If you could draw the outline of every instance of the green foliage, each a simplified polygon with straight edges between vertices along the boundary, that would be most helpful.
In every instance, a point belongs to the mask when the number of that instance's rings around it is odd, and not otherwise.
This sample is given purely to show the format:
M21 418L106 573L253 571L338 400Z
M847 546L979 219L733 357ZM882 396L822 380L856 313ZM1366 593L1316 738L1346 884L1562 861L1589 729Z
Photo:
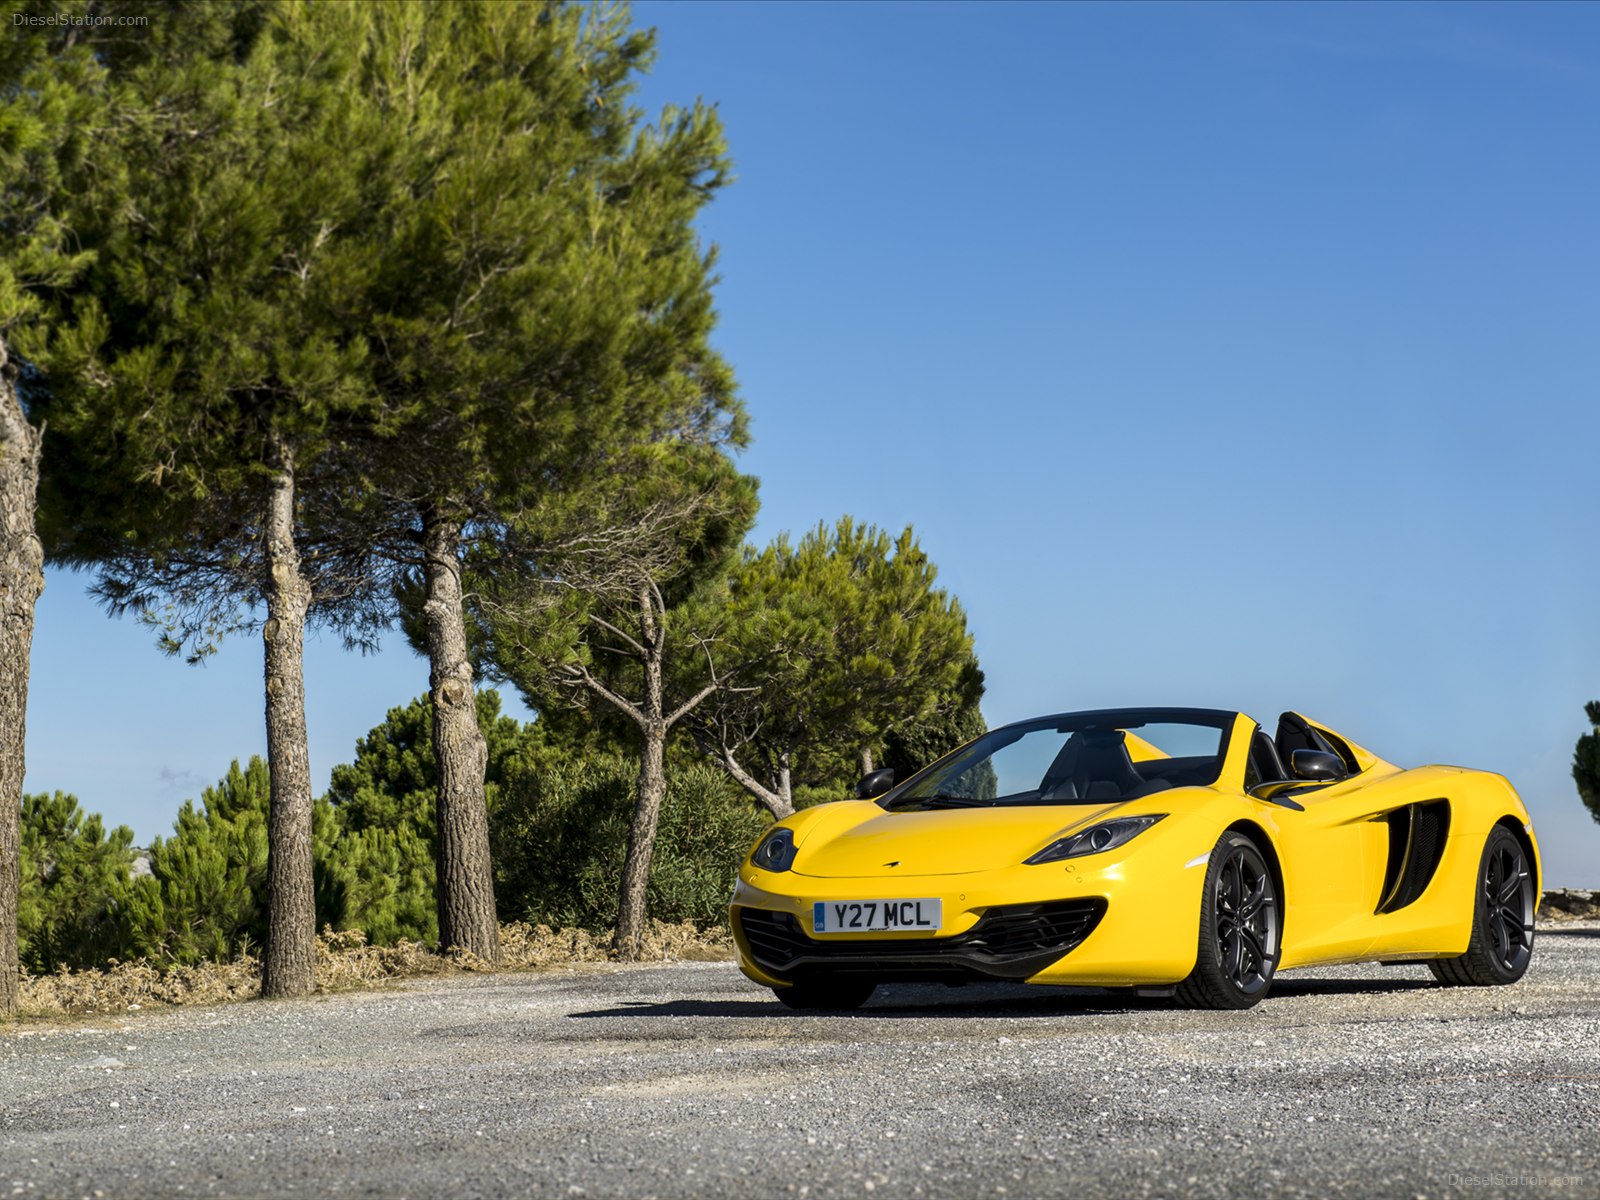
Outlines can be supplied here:
M223 960L253 949L258 953L265 936L267 857L267 822L271 783L265 762L254 756L243 770L236 760L218 785L204 790L199 809L191 799L183 802L171 838L157 839L150 848L150 875L137 880L130 899L136 952L187 963L211 958Z
M75 796L60 792L23 796L21 819L21 883L19 913L20 961L36 975L65 967L93 966L123 953L127 935L127 906L133 834L125 825L105 833L100 815L83 813Z
M373 826L344 831L338 838L334 853L317 879L318 924L363 931L371 944L382 945L406 939L433 943L438 937L433 837L423 835L411 820L392 828Z
M954 686L938 697L931 711L918 720L892 728L884 738L882 755L876 765L895 769L895 780L903 782L927 765L982 735L988 729L979 707L983 689L983 675L974 656L963 668Z
M387 713L386 720L358 742L355 762L334 768L328 798L341 830L336 851L329 861L326 880L319 880L319 920L330 920L338 928L360 928L374 944L405 938L429 941L437 939L436 876L434 849L438 768L433 746L431 702L424 696ZM479 726L488 744L486 794L492 815L507 782L530 769L544 744L541 731L500 714L500 697L494 690L483 690L476 697Z
M43 314L42 300L71 282L94 256L75 236L65 212L76 176L83 169L91 143L107 118L104 71L89 46L69 44L41 28L7 28L5 53L0 54L0 220L0 339L14 339L25 358L37 341L37 332L27 327Z
M105 61L116 119L99 129L90 148L97 170L85 170L74 197L74 235L95 257L76 282L53 295L48 329L33 348L45 379L36 407L53 432L41 486L41 531L53 559L97 567L99 593L113 611L131 610L158 628L163 650L204 658L231 629L251 625L264 580L264 540L258 536L271 478L282 467L312 480L331 443L330 424L372 409L359 373L366 343L329 327L322 308L334 264L328 232L358 221L364 202L336 113L357 64L355 48L331 41L319 56L292 52L278 35L292 11L279 5L186 6L182 23L160 18L130 30ZM312 614L361 640L383 619L369 582L336 554L311 554L307 567L318 603ZM167 26L182 24L191 38L169 38Z
M130 942L127 956L142 955L188 963L205 959L224 960L245 952L259 952L266 936L269 781L268 766L257 756L241 768L236 760L220 783L203 791L200 808L185 800L170 838L156 840L150 849L150 875L134 880L129 897ZM326 876L338 827L326 802L319 802L314 813L313 857L318 875Z
M299 499L298 532L320 619L363 643L394 615L390 587L418 568L417 526L467 522L484 539L528 504L607 465L620 448L670 438L709 444L745 437L730 368L711 347L713 254L701 245L693 221L727 177L722 128L711 108L666 109L652 125L628 99L654 48L621 7L452 2L448 4L195 4L193 42L140 31L84 60L106 74L119 119L98 124L86 150L103 167L73 180L75 242L94 256L78 282L53 294L48 333L33 348L50 384L39 399L53 431L42 496L47 549L56 560L96 566L106 603L147 616L167 650L202 658L229 630L250 624L264 564L256 527L272 472L292 460Z
M625 9L543 4L534 20L522 5L386 5L306 13L307 29L287 35L318 50L334 30L310 28L319 22L351 25L334 34L363 46L363 75L352 105L367 117L366 143L350 149L384 189L356 224L336 234L359 259L338 304L371 347L364 374L385 401L384 420L353 448L368 479L403 483L396 493L457 516L497 522L606 461L618 447L673 433L703 441L744 437L730 369L709 345L713 257L699 243L694 220L727 177L721 122L710 108L668 109L651 125L628 99L653 56L653 36L630 28Z
M485 673L513 682L535 708L558 712L568 705L589 711L596 726L629 744L637 744L639 718L664 717L710 682L713 670L727 671L712 645L724 618L724 582L758 510L757 485L716 448L670 439L620 454L611 468L581 487L548 498L521 514L503 543L479 546L469 558L473 644ZM661 713L652 712L650 677L659 672Z
M552 767L524 778L506 794L491 823L496 869L497 907L507 918L593 928L613 927L617 918L619 884L637 785L638 760L619 755L601 755ZM648 886L648 910L662 920L723 924L740 862L771 818L755 811L718 770L699 764L670 774Z
M787 773L797 800L811 794L841 799L859 773L862 752L879 753L892 735L901 739L893 753L909 764L960 738L960 728L938 728L964 709L972 709L961 728L974 727L982 684L961 604L935 584L936 570L909 527L896 537L846 516L834 526L819 525L794 544L784 535L763 550L748 549L730 579L726 643L759 666L739 681L755 690L723 693L696 715L695 736L706 752L730 768L737 763L768 796L781 793ZM761 657L763 645L779 651Z
M1591 733L1580 736L1575 747L1572 772L1580 798L1596 821L1600 823L1600 701L1585 704L1586 716L1594 728Z

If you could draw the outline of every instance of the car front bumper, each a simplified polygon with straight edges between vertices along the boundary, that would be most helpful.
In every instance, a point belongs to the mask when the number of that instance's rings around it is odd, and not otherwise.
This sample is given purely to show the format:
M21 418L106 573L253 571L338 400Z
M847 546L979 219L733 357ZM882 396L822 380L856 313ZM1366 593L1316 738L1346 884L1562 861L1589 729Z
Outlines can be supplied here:
M1018 867L1002 871L900 878L821 878L745 866L732 901L730 916L741 970L756 983L780 987L810 976L842 974L885 981L915 979L956 981L986 978L1048 984L1108 986L1166 986L1182 981L1195 966L1203 869L1156 869L1149 878L1133 879L1128 861L1088 870L1077 864ZM944 919L936 937L913 931L813 935L810 913L817 902L938 898Z

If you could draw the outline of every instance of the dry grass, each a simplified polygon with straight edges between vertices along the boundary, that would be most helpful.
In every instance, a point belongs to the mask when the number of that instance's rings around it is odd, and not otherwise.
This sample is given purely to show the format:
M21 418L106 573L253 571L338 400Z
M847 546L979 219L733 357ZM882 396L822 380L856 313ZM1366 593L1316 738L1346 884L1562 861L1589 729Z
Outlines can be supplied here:
M613 959L609 935L516 922L501 926L502 961L497 969L466 952L440 954L421 943L404 941L391 946L370 946L360 931L325 931L317 940L316 991L323 993L376 986L390 980L463 971L522 970ZM63 971L47 976L22 976L19 1015L34 1018L131 1012L162 1005L210 1005L258 997L260 988L260 962L252 956L243 956L230 962L187 966L139 961L113 964L103 970ZM654 921L643 945L646 961L715 961L730 958L733 945L728 930Z
M1539 919L1559 922L1600 918L1600 891L1568 888L1549 891L1544 894L1538 913Z

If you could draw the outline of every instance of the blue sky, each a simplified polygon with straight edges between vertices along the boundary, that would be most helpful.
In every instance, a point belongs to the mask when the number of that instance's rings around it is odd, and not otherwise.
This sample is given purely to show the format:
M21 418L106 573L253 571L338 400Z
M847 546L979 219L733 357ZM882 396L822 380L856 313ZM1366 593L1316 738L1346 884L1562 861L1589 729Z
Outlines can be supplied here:
M1600 383L1600 7L1579 5L670 4L635 9L660 34L660 60L640 96L649 107L702 97L721 105L739 176L703 221L722 254L720 345L738 369L756 440L741 462L763 481L758 541L847 513L894 529L911 522L972 617L994 723L1047 711L1147 701L1242 708L1266 722L1295 707L1403 765L1437 760L1505 772L1533 808L1551 884L1600 886L1600 831L1576 799L1568 768L1585 701L1600 696L1600 568L1592 500ZM178 802L263 745L258 645L240 641L199 671L160 658L144 630L101 617L73 577L54 574L39 608L27 788L65 788L146 839L168 829ZM364 660L323 639L308 657L313 766L320 780L392 706L426 689L426 666L399 643Z

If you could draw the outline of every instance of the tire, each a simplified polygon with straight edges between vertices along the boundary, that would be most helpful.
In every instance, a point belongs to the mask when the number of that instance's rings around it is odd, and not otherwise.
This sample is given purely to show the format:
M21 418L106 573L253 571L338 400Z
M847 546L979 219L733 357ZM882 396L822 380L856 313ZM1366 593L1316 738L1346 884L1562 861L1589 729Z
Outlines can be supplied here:
M1522 978L1531 960L1534 936L1535 894L1531 869L1520 841L1503 826L1495 826L1486 841L1480 863L1474 901L1472 930L1467 951L1459 957L1428 962L1435 979L1447 986L1495 986L1511 984Z
M788 987L772 989L777 999L788 1008L803 1011L825 1011L844 1012L859 1009L872 995L876 989L875 982L844 978L825 978L802 980Z
M1257 844L1243 833L1228 832L1219 840L1208 862L1200 911L1198 952L1194 970L1175 990L1175 1001L1183 1007L1213 1009L1245 1009L1254 1006L1268 993L1281 953L1281 911L1277 887L1271 871Z

